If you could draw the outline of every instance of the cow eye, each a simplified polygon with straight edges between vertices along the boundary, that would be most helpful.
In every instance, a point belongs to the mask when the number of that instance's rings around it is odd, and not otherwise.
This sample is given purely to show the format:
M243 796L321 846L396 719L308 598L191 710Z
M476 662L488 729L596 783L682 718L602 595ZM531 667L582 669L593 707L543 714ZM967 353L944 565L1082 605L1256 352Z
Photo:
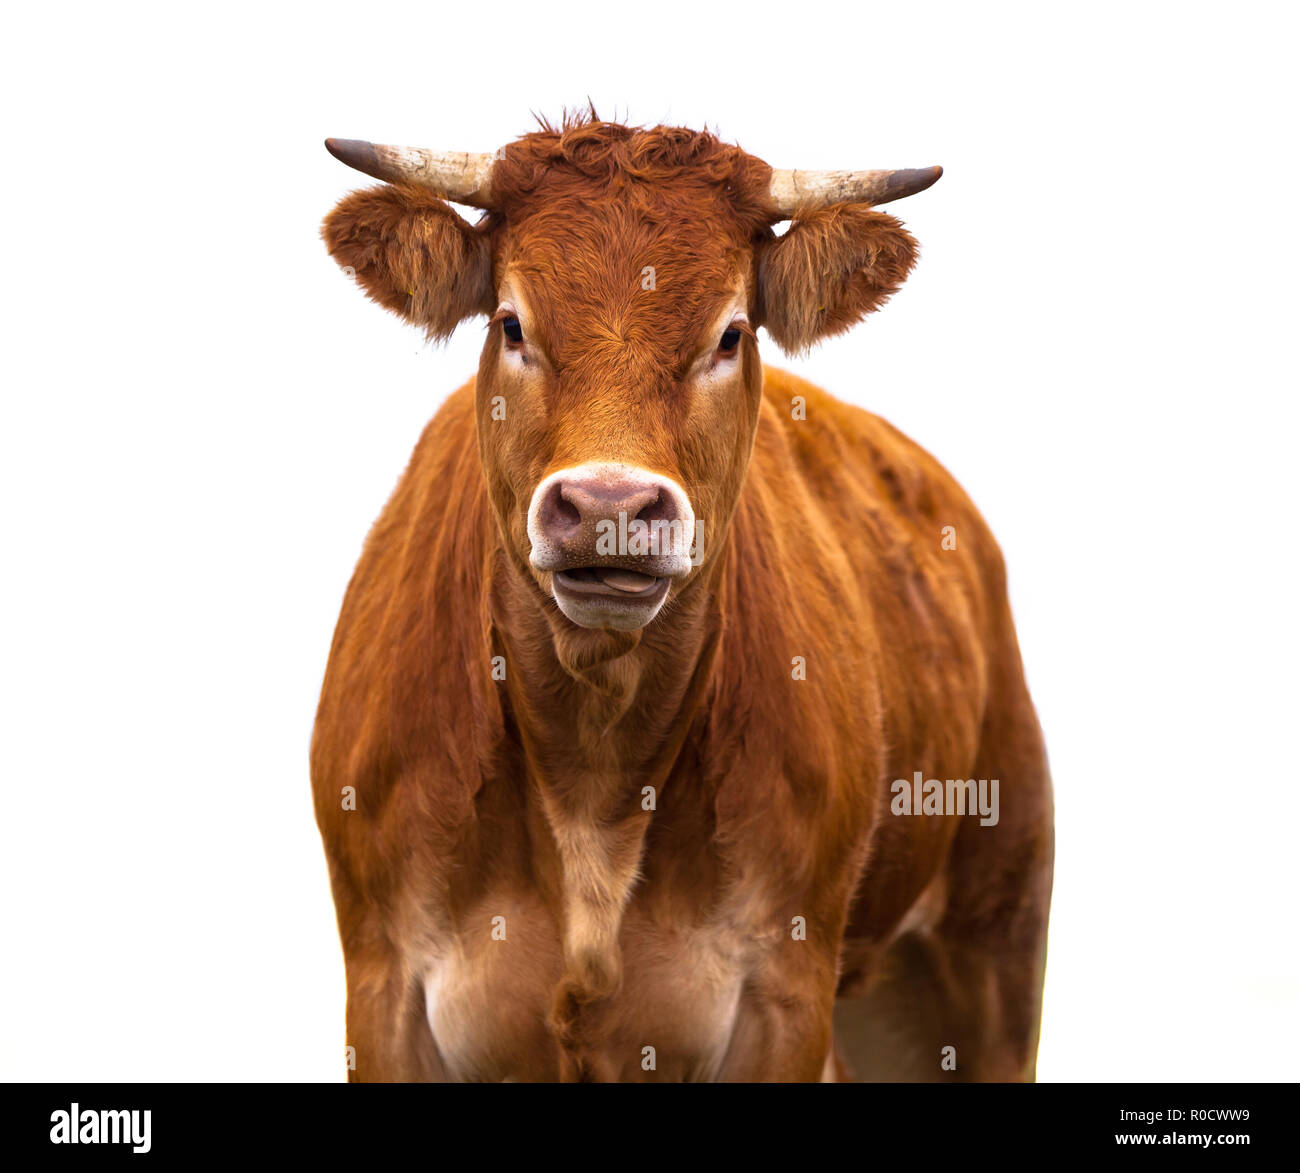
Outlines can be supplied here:
M521 343L523 340L522 328L519 320L512 316L502 319L502 326L503 332L507 340L512 343Z
M740 343L741 333L740 329L730 328L723 332L719 344L719 352L725 356L734 354Z

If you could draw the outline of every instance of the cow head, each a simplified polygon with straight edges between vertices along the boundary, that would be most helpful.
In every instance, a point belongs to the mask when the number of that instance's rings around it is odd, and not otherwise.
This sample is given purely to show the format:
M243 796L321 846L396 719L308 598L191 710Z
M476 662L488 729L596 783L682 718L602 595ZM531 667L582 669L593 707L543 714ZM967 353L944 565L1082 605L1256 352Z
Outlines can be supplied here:
M762 377L755 332L762 325L785 351L797 352L852 325L895 293L914 263L917 244L897 220L871 206L927 188L941 172L782 172L709 134L664 127L646 130L584 119L524 136L493 156L456 155L338 140L326 142L337 158L390 184L345 197L325 221L324 237L335 260L352 270L369 296L436 338L447 337L464 318L482 314L490 320L477 378L478 435L488 492L508 552L543 601L554 599L553 624L632 631L651 623L669 598L690 588L720 550L743 483L759 415ZM481 206L487 213L472 226L443 200ZM772 226L787 218L792 228L778 237Z

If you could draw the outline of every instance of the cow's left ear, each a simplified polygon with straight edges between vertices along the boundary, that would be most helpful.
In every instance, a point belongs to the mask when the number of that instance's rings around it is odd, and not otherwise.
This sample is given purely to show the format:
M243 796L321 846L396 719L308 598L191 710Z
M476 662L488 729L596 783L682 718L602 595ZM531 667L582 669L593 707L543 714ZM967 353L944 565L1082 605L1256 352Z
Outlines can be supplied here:
M843 332L880 306L897 291L917 261L918 243L896 218L864 204L839 204L820 209L794 222L788 232L765 245L758 264L762 322L776 342L789 354L803 352L821 339Z
M372 299L414 325L422 327L430 338L446 339L464 318L494 312L490 234L487 227L472 226L440 198L421 188L393 185L359 190L341 200L323 223L322 235L333 259L354 277Z

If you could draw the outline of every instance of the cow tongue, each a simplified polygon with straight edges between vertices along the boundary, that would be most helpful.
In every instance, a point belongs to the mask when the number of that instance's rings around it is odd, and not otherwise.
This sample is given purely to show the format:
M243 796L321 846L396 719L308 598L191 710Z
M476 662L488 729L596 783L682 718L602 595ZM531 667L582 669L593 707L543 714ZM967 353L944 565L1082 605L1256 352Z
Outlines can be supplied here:
M623 592L638 593L648 589L657 579L653 576L630 570L597 568L595 572L604 585Z

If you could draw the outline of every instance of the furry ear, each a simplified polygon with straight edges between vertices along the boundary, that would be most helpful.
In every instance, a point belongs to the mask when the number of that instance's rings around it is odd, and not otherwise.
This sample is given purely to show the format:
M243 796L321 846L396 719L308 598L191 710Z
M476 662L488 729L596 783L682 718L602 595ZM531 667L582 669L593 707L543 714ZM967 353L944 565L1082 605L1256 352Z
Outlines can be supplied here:
M441 199L421 188L388 185L357 191L344 198L325 219L321 232L330 254L341 267L350 270L369 297L408 322L422 327L430 339L446 339L464 318L494 311L490 239L487 229L470 225Z
M897 291L917 261L918 244L897 219L863 204L840 204L823 208L795 221L787 233L766 245L758 266L763 322L776 342L789 354L801 353L822 339L843 332L880 306Z

